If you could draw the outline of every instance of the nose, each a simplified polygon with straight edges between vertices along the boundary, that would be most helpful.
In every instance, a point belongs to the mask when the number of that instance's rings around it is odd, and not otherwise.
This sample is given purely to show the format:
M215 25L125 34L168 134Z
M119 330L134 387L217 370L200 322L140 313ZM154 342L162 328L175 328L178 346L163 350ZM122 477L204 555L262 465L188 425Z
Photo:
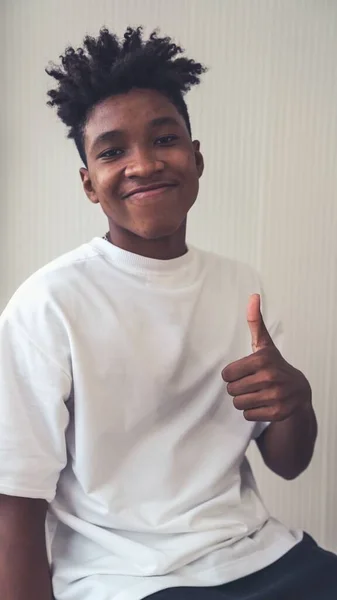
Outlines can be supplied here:
M164 170L164 163L155 156L155 153L143 150L138 150L132 154L125 170L125 175L130 178L149 178L155 174Z

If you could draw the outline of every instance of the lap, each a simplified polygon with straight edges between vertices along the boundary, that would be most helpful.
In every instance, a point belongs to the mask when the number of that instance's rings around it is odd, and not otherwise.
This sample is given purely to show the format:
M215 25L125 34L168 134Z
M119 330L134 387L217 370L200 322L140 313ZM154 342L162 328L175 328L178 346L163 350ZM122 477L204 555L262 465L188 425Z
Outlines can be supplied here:
M231 582L222 586L207 588L174 588L162 591L147 598L153 600L318 600L337 600L337 556L320 548L309 536L305 535L303 541L296 546L282 558L266 568L242 579Z

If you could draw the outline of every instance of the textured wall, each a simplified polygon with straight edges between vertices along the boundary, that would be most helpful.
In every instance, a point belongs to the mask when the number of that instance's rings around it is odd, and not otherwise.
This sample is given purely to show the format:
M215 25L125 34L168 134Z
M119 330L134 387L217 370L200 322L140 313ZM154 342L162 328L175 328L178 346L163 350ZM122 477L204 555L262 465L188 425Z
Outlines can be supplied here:
M253 462L264 497L274 513L288 523L306 528L325 546L337 551L337 434L337 301L336 237L337 231L337 2L333 0L2 0L0 18L5 34L1 36L1 99L0 292L0 303L2 307L21 280L51 258L106 230L101 214L84 199L78 175L79 160L62 127L45 104L45 94L49 81L43 70L49 59L56 59L68 42L79 44L85 32L96 33L103 23L121 33L126 25L144 23L148 28L159 27L182 43L191 55L211 66L202 86L191 93L189 102L195 136L201 139L206 162L199 203L190 218L190 242L251 262L260 269L271 301L279 308L287 331L286 355L307 373L312 383L320 429L318 449L310 470L296 482L285 483L268 473L254 453Z

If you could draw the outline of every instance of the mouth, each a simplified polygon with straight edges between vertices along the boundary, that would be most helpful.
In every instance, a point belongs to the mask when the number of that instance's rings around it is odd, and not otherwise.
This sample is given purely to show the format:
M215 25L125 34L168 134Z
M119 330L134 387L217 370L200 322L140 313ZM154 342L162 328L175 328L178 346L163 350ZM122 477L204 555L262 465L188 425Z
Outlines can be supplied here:
M133 201L140 201L152 198L161 195L165 192L169 191L173 188L177 187L177 183L166 182L158 183L147 186L140 186L127 193L122 196L123 200L129 199Z

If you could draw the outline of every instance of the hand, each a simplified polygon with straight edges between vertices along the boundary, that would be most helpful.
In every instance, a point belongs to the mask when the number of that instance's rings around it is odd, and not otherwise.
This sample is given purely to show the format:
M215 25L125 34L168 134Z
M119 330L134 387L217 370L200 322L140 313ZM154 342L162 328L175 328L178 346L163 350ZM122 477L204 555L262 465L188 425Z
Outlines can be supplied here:
M247 320L251 335L253 354L230 364L222 371L222 377L227 384L227 392L234 397L234 406L239 410L243 411L244 417L249 421L283 421L299 410L311 407L311 389L305 375L286 362L274 344L264 323L260 308L260 296L256 294L250 297L247 312Z

